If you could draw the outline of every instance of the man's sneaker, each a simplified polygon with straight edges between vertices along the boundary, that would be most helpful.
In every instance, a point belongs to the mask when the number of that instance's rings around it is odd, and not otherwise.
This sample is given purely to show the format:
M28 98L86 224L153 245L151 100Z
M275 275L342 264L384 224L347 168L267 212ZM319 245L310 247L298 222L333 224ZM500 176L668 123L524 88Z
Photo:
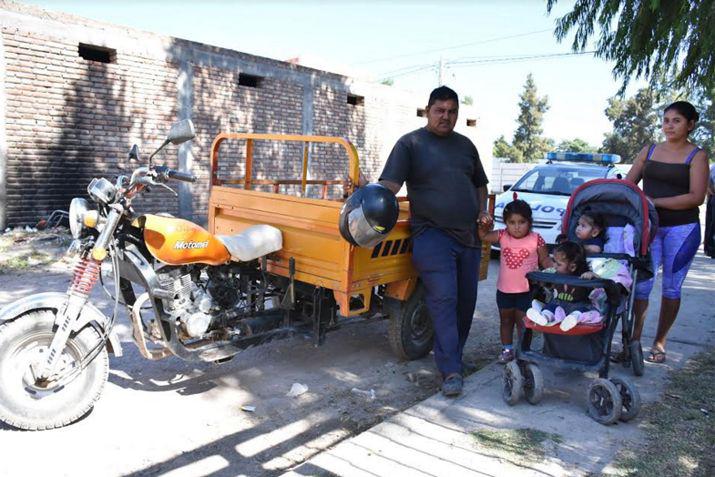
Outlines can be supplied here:
M503 349L500 354L498 358L498 362L501 364L505 364L513 360L514 360L515 356L513 349Z
M462 375L457 373L453 373L446 377L442 384L442 392L445 396L450 397L454 397L460 395L462 391L463 385L463 380Z

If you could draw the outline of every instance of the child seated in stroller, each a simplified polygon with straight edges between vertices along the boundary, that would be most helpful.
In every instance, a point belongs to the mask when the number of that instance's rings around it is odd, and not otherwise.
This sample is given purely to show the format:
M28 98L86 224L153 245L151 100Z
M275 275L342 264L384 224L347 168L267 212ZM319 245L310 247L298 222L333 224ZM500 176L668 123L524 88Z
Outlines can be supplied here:
M540 326L552 326L559 324L562 331L568 331L580 323L596 324L603 320L603 316L589 301L589 294L586 288L564 284L553 284L547 291L546 304L538 300L532 300L532 306L526 313L527 318ZM558 274L576 276L585 279L591 279L600 278L590 270L586 258L586 251L581 244L565 240L554 249L553 259L556 266L552 271Z
M605 244L606 224L603 214L596 213L587 208L579 217L575 231L575 234L578 241L584 248L587 254L594 253L602 253Z

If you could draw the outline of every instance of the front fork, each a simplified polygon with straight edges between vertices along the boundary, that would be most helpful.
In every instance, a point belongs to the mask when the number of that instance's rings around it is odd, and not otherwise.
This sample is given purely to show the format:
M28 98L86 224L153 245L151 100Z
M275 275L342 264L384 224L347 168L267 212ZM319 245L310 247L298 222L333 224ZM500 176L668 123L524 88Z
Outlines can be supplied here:
M37 382L47 382L56 374L59 359L72 331L72 324L79 316L88 299L93 287L99 279L101 262L90 257L81 257L74 268L72 282L68 290L68 299L65 307L59 311L55 321L57 328L50 345L47 358L44 362L40 363L34 372L34 376Z
M124 210L121 204L110 204L106 222L96 241L88 257L84 252L75 266L72 283L69 288L67 304L63 310L59 310L55 322L57 329L50 345L47 359L39 365L34 373L35 379L39 382L46 382L55 374L59 359L72 330L72 324L79 316L88 299L93 287L99 279L101 263L107 256L110 243Z

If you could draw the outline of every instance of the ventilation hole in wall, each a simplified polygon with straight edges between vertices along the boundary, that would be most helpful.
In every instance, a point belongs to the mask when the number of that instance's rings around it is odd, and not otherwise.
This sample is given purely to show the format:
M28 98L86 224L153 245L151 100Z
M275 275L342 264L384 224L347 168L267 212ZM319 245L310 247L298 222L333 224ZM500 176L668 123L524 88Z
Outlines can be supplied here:
M354 106L363 106L364 104L364 97L362 96L355 95L351 94L347 94L347 103Z
M466 125L469 127L476 127L477 123L477 120L475 119L467 119L466 121Z
M426 109L421 108L417 108L416 116L421 117L426 117L427 113L426 114Z
M78 52L79 56L88 61L95 61L105 63L114 63L116 60L116 50L110 48L80 43L78 46Z
M239 85L249 87L258 88L263 79L262 77L256 75L252 75L243 73L239 73Z

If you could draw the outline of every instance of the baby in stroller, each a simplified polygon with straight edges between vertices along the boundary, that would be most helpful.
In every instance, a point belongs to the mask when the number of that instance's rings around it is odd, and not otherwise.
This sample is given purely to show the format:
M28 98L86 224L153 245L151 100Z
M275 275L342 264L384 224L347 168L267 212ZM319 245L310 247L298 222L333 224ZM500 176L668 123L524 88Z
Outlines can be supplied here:
M568 331L579 323L590 324L595 324L603 322L603 316L589 300L589 290L584 288L567 284L550 284L546 289L545 303L535 299L526 314L528 319L541 326L553 326L558 324L562 331ZM600 278L590 270L587 261L584 247L578 243L565 240L554 249L555 274L568 275L589 279ZM595 293L598 289L590 293Z

